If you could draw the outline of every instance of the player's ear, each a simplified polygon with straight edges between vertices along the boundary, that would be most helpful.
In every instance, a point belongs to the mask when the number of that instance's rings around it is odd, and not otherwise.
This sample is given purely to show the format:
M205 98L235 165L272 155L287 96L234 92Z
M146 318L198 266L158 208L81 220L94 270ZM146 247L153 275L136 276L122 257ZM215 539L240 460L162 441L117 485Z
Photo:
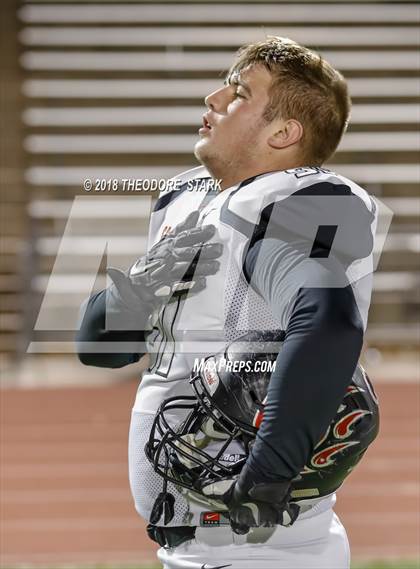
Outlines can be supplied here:
M282 120L277 122L275 130L272 132L267 141L270 147L274 149L280 149L285 148L300 141L303 135L303 127L301 123L294 119L289 119L287 120Z

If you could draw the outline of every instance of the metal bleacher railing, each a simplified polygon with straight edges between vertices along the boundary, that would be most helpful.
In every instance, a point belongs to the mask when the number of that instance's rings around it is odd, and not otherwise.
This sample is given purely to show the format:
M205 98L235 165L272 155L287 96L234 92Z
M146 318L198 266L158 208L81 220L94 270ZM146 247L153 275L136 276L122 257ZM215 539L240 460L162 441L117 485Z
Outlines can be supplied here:
M419 148L420 97L418 44L419 40L419 12L417 4L409 2L255 2L237 3L174 2L142 3L27 1L19 8L22 84L25 106L22 116L28 201L27 213L34 228L33 252L37 259L36 274L32 274L30 292L40 305L74 195L83 195L82 183L85 178L168 177L196 164L192 152L203 108L203 97L219 85L236 49L242 44L271 34L288 36L318 50L348 77L354 104L349 130L328 166L358 181L396 212L376 278L368 338L371 345L383 348L416 343L418 312L416 260L420 249L419 200L416 189L420 178L417 155ZM73 273L62 277L67 286L53 288L59 314L75 310L85 292L83 261L94 250L95 222L100 216L95 210L89 232L74 237L68 255L80 256ZM130 213L128 201L123 222L113 228L121 240L121 267L143 252L133 248L131 237L147 230L146 218L141 225ZM14 320L10 311L9 325L21 326L20 317ZM123 195L111 199L125 202Z

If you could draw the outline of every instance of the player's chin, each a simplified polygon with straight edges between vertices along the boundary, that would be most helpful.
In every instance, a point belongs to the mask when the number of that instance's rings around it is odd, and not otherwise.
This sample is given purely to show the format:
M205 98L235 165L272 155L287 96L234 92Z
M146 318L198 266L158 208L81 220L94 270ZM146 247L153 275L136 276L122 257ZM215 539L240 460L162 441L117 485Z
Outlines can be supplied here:
M194 149L194 154L197 159L201 162L205 161L206 158L209 154L210 146L208 142L209 142L206 138L202 138L196 142Z

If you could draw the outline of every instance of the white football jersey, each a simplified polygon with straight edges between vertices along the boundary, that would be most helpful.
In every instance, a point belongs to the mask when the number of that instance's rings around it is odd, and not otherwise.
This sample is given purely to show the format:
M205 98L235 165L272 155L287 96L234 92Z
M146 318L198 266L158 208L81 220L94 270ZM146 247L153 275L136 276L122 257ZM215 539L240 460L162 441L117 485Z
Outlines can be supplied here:
M134 404L130 438L130 482L137 510L145 519L149 519L153 505L162 487L162 481L145 457L144 449L154 417L161 403L170 397L193 395L189 380L196 359L206 357L223 349L227 343L253 330L285 330L289 319L301 268L306 263L305 275L311 275L311 263L316 262L307 255L293 255L284 259L280 316L275 319L265 301L250 285L244 272L244 261L250 243L263 235L274 235L295 234L310 242L316 238L320 225L339 225L333 241L338 244L338 253L356 260L348 264L346 273L352 284L355 298L365 327L370 302L373 264L372 253L377 221L376 204L365 191L353 182L325 169L305 168L267 173L222 191L207 193L204 188L212 179L204 167L199 167L179 175L179 189L163 191L157 201L150 221L149 248L161 239L163 235L185 219L193 210L200 210L198 225L214 224L216 232L211 241L223 243L219 272L207 277L205 290L172 301L153 316L155 326L146 335L146 343L150 357L150 367L144 371ZM168 487L175 497L175 516L169 525L197 525L201 507L190 503L170 482ZM361 241L350 239L354 232L352 227L340 229L352 215L351 210L354 204L367 229ZM337 223L334 211L329 212L325 200L329 203L336 198L334 190L346 196L346 206L332 209L339 212ZM319 203L307 198L316 193L321 188ZM296 194L303 194L304 201L289 201ZM179 422L180 416L173 416L174 424Z
M264 174L254 179L219 192L208 192L214 196L210 201L204 186L212 180L205 167L197 167L178 176L178 189L161 193L151 217L149 237L149 248L161 239L163 235L185 219L194 210L200 210L199 225L213 224L217 230L211 241L222 243L224 247L219 272L206 278L207 286L200 292L167 304L155 317L154 329L147 333L146 341L151 360L149 368L144 372L135 403L135 411L155 413L160 403L168 397L191 394L188 382L195 358L207 356L220 350L229 342L252 330L286 330L293 298L289 281L285 277L284 306L280 320L275 320L264 300L251 287L244 274L244 260L250 241L264 222L263 217L274 205L276 209L273 216L278 218L282 211L282 201L303 190L304 198L316 187L345 187L350 195L365 206L373 239L376 228L376 205L366 191L351 181L328 170L319 168L301 168ZM347 270L363 322L366 327L368 308L370 303L373 262L371 254L352 263ZM281 225L299 225L299 219L304 219L306 229L308 216L298 214L297 220L291 220L293 209L305 207L305 201L301 201L287 207L288 220L279 220ZM308 229L308 235L316 235L318 223L317 212L312 212L313 202L306 200L308 212L315 224ZM331 203L334 197L320 197L320 207L324 208L324 199ZM289 274L297 268L291 263ZM344 233L345 247L349 236Z

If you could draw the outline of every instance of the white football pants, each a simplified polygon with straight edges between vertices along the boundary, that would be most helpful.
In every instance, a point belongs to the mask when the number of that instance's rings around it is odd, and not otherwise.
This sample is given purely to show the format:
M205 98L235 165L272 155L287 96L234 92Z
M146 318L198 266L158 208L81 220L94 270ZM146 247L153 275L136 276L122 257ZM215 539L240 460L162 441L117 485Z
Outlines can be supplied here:
M350 569L350 550L346 532L338 517L332 510L332 506L318 513L314 507L314 513L308 512L298 519L292 527L286 528L279 525L274 531L267 528L257 528L245 536L236 535L227 527L197 527L195 539L187 542L178 547L169 549L162 548L157 552L164 569L315 569ZM253 543L258 532L273 534L263 543Z

